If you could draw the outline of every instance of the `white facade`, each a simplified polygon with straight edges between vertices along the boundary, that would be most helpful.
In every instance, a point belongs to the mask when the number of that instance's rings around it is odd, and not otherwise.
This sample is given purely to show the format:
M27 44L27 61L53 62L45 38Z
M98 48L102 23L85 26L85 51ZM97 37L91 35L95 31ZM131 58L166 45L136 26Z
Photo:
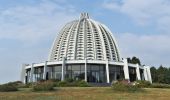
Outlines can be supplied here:
M80 18L69 23L67 23L59 33L52 46L48 61L41 63L29 65L25 65L24 70L23 68L21 77L23 82L34 82L42 79L46 80L49 79L54 79L65 80L65 78L82 79L88 82L93 82L102 83L106 82L109 83L114 80L122 78L131 81L132 79L139 80L143 79L152 82L151 78L150 69L148 66L140 66L137 64L128 64L127 59L122 60L120 54L117 43L110 30L104 25L89 18L88 13L82 13ZM135 74L135 77L130 77Z

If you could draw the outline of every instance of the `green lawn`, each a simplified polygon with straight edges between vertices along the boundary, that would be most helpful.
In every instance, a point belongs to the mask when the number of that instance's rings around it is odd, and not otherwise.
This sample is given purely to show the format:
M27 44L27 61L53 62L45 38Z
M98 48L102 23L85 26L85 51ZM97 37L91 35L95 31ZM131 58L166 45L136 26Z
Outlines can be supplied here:
M110 87L64 87L60 88L56 88L56 90L55 91L47 92L33 92L29 89L20 89L20 91L14 92L0 92L0 100L170 100L170 89L160 89L152 88L144 89L144 92L130 93L117 92L113 91Z

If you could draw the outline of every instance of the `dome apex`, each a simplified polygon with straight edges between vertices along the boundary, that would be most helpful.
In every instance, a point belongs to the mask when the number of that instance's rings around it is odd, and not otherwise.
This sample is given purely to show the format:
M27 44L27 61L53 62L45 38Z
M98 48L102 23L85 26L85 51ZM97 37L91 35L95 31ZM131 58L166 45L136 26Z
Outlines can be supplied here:
M80 19L85 19L83 18L89 19L89 17L88 13L81 13L80 15Z

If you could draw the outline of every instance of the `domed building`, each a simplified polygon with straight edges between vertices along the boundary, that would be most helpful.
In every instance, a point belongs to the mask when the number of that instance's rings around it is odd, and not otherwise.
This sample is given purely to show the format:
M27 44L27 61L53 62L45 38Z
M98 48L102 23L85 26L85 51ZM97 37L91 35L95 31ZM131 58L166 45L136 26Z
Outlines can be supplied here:
M120 53L117 43L110 30L104 25L98 22L91 19L87 13L82 13L78 20L74 20L68 23L63 27L54 41L52 45L48 60L41 63L23 64L22 75L21 73L21 78L24 83L35 82L41 80L45 80L54 79L63 81L67 79L82 80L93 83L110 83L115 80L124 79L131 81L140 80L147 80L152 82L150 71L150 66L141 66L138 64L131 64L127 62L127 59L122 59Z

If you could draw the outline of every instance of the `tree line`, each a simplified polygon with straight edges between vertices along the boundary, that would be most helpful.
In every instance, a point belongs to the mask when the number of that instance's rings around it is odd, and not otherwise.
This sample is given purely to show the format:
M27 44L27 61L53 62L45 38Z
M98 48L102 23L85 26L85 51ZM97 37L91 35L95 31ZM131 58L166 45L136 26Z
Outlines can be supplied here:
M169 68L164 66L160 65L158 68L153 66L153 67L150 68L152 80L153 83L161 83L170 84L170 66ZM137 64L137 62L140 66L141 64L140 59L136 57L131 57L133 58L127 58L128 63Z
M166 67L163 67L161 64L161 66L157 68L153 67L151 67L150 72L151 70L152 81L155 83L163 83L170 84L170 68Z

